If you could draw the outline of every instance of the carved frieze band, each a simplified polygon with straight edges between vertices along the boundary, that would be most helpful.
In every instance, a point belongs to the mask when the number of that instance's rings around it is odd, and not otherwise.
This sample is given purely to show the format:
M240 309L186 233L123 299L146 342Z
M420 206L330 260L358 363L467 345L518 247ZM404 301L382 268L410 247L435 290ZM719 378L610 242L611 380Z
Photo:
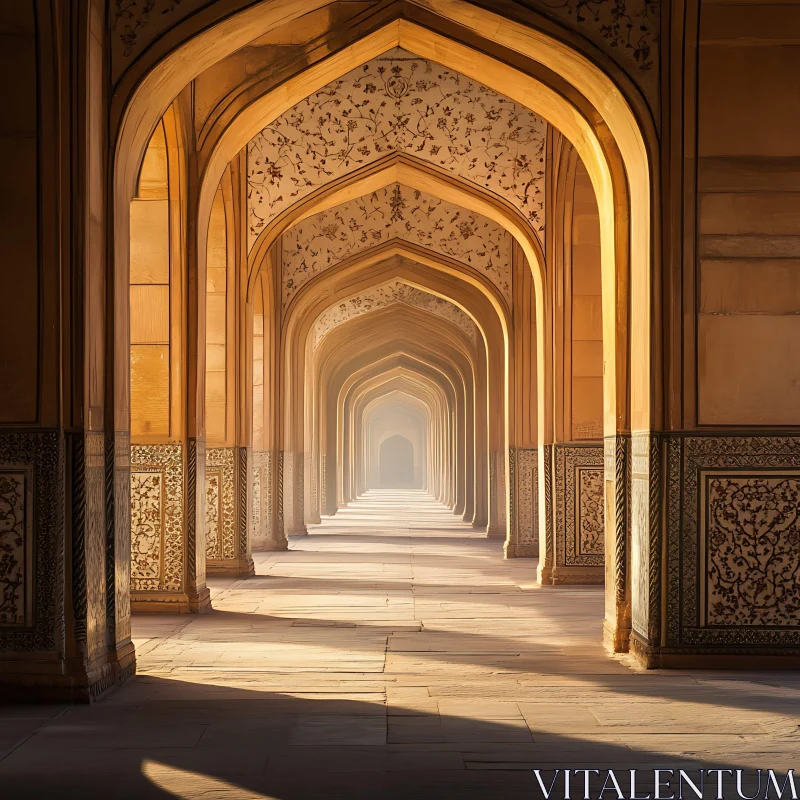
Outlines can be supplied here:
M757 647L800 643L800 438L776 435L759 437L741 436L668 437L667 516L668 596L667 605L667 628L669 644Z
M565 445L555 444L554 449L554 505L555 515L554 520L557 564L567 566L604 566L604 472L603 447L596 445Z
M183 461L183 447L179 444L131 445L130 502L131 516L131 590L135 592L158 591L181 591L183 583L184 520L183 515L184 490Z
M235 459L235 448L207 448L206 453L205 482L205 538L206 558L217 560L236 558Z
M61 565L64 558L64 436L61 431L0 431L0 650L13 651L62 650L64 637L64 590Z

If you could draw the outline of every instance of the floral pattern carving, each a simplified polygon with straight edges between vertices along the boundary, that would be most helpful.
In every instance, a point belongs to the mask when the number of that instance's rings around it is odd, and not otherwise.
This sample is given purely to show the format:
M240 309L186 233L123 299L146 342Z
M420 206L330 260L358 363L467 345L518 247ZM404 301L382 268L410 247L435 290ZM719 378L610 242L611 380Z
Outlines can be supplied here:
M538 546L539 535L538 526L538 454L536 449L526 449L518 448L515 454L514 472L513 479L515 487L515 517L517 545L524 545L534 547Z
M405 153L430 162L500 196L521 211L536 231L544 231L544 167L546 144L546 123L526 108L463 75L397 48L355 69L312 94L266 126L248 145L248 197L250 245L274 217L324 184L391 153Z
M113 47L113 56L115 72L121 70L124 64L137 54L160 33L171 26L179 15L185 16L205 0L113 0L110 4L110 25L118 38Z
M209 448L206 452L205 479L206 503L206 517L205 534L207 559L222 560L236 557L234 452L234 448Z
M580 555L604 555L604 474L603 469L594 469L584 468L579 470L578 487L578 546Z
M261 504L262 494L262 467L254 464L252 474L253 498L251 525L251 542L256 542L256 540L261 538L262 525L262 508ZM254 452L254 462L259 454Z
M7 625L25 624L26 578L25 550L27 537L26 524L26 474L21 472L2 471L0 475L0 624Z
M474 344L478 342L478 328L474 321L464 312L450 301L406 284L401 281L395 281L382 287L378 287L332 306L321 314L315 323L313 331L313 346L315 350L324 338L337 326L349 320L380 308L396 304L402 304L421 309L445 319L460 328Z
M800 477L726 475L709 477L707 486L708 620L709 625L743 625L800 626Z
M60 647L65 633L63 585L65 484L64 475L65 441L63 431L43 429L35 431L0 431L0 463L5 473L25 473L25 543L27 563L25 571L25 623L0 626L0 650L25 651L53 651ZM6 527L10 520L7 516Z
M556 567L604 567L604 540L605 532L604 509L604 447L600 445L573 445L555 445L554 495L553 500L555 515Z
M283 304L287 304L307 281L337 263L362 251L393 239L400 239L420 245L466 264L487 277L510 303L511 297L511 237L506 231L489 219L425 193L395 184L311 217L288 229L283 235Z
M657 46L660 24L661 0L540 0L543 6L600 45L622 62L632 62L642 71L651 71L657 58Z
M159 445L132 445L131 450L131 587L133 592L160 591L181 591L183 572L183 457L181 445Z
M749 573L755 579L735 582L741 609L732 610L733 596L728 587L723 593L716 587L727 572L719 573L720 566L753 556L746 541L735 545L743 549L726 552L727 527L720 526L720 517L729 525L742 528L749 539L757 531L766 538L758 546L761 569L772 557L773 544L780 552L787 543L781 537L792 535L791 504L800 509L800 500L779 486L783 481L800 482L800 438L793 436L674 436L665 437L667 473L666 522L665 532L667 561L666 604L667 645L696 653L698 647L730 648L738 652L774 652L771 647L800 646L800 625L783 622L782 609L792 609L791 587L782 590L782 605L771 611L758 608L757 573ZM744 487L749 483L764 488L762 498L747 509L737 509L736 491L729 495L727 487ZM786 573L779 569L772 573L774 579ZM782 514L784 530L776 523ZM749 574L740 567L739 577ZM714 481L726 481L715 487Z

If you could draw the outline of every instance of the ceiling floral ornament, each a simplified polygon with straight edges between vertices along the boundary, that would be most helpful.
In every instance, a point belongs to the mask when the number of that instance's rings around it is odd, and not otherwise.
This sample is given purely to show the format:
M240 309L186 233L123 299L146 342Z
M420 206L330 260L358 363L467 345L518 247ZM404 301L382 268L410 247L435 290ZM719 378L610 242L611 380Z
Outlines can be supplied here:
M536 5L545 9L596 43L623 64L634 64L640 72L656 72L660 26L661 0L536 0Z
M285 306L302 286L317 275L343 260L372 247L397 239L417 244L466 264L487 277L510 303L511 299L511 237L505 230L487 218L425 193L399 184L393 184L363 197L352 200L303 220L283 233L282 295Z
M315 351L324 338L337 326L352 319L380 308L402 303L411 307L417 308L440 317L455 325L463 331L473 344L477 344L479 334L477 326L470 316L450 301L398 280L369 290L347 300L342 301L324 311L315 322L312 334L312 346Z
M540 117L487 87L445 67L396 48L316 91L265 127L248 145L248 182L249 234L250 246L273 217L324 184L391 153L405 153L429 162L500 196L517 208L541 235L544 224L544 168L547 124Z

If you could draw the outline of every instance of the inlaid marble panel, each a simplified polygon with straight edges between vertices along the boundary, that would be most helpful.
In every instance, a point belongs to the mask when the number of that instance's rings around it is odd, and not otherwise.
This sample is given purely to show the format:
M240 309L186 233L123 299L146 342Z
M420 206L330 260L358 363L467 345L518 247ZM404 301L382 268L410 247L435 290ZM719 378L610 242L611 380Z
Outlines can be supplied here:
M800 472L792 476L731 473L705 476L706 511L705 515L708 583L707 619L708 625L743 626L758 625L800 627Z
M42 429L36 431L0 430L0 591L0 601L3 605L3 616L0 620L0 649L20 652L43 651L53 652L61 647L60 632L64 630L63 561L65 496L64 463L65 444L63 431Z
M604 516L604 448L599 446L556 445L555 450L554 496L557 563L567 566L604 566L605 523Z
M131 446L131 474L130 478L131 496L131 588L133 592L150 591L181 591L183 578L183 454L181 445L173 444Z
M516 207L537 231L543 233L544 217L546 122L525 108L464 75L397 48L356 68L312 94L264 128L248 145L249 223L250 245L273 218L323 185L391 153L405 153L427 161L498 195Z
M25 609L27 589L26 570L26 546L29 540L28 517L26 506L26 484L28 477L25 471L10 471L2 470L0 474L0 625L20 625L25 623Z
M236 557L235 502L235 472L234 467L235 453L233 448L207 448L206 453L205 478L205 506L206 522L205 531L207 559L217 560Z
M514 454L514 474L515 492L514 496L515 502L513 509L515 520L517 540L517 544L522 545L537 546L539 541L538 524L538 454L536 449L529 449L517 448Z
M674 647L721 646L767 650L772 646L800 645L800 595L797 590L800 566L800 438L774 435L770 436L666 436L667 456L667 588L666 609L667 643Z
M401 239L427 248L464 263L486 276L511 303L511 236L501 227L487 218L425 193L395 184L310 217L289 229L283 235L282 297L285 305L306 282L337 263L365 250L393 239Z
M577 470L577 528L578 532L577 543L578 555L603 556L604 552L604 472L602 468L590 468L582 467Z
M375 288L332 306L320 315L314 325L312 342L314 350L335 327L347 321L380 308L400 303L423 310L447 320L462 330L475 345L478 341L478 328L474 321L456 305L445 299L399 281L395 281L383 286Z

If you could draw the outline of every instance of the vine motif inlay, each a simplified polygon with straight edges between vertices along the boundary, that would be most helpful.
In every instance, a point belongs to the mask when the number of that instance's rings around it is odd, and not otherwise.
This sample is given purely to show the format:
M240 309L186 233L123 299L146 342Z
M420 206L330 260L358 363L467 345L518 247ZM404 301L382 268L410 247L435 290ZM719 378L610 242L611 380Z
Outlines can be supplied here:
M784 583L787 572L792 575L791 557L794 513L800 513L800 502L796 489L793 497L788 482L800 482L800 440L794 436L668 436L667 553L667 643L674 647L723 647L752 652L751 648L800 644L794 588ZM771 610L760 607L763 580L777 580L779 604ZM754 556L749 544L758 528L757 540L763 536L755 562L747 563ZM733 531L746 539L734 544ZM787 623L784 611L796 617Z
M339 262L357 253L393 239L399 239L420 245L467 264L486 276L511 303L511 237L503 228L487 218L425 193L398 184L394 184L310 217L289 229L283 235L282 293L285 306L308 280Z
M557 16L571 22L578 31L585 33L623 61L632 61L642 71L651 71L654 65L659 31L660 0L538 0ZM593 29L593 35L589 35L589 29Z
M423 310L447 320L462 330L474 345L478 342L478 328L472 318L450 301L417 288L398 280L380 287L375 288L332 306L320 315L314 325L312 342L315 351L324 338L337 326L347 321L380 308L396 304L402 304Z
M1 471L0 476L0 624L7 625L24 624L26 595L25 554L27 536L26 525L26 473L22 471Z
M556 566L602 567L604 563L604 446L555 445L554 511Z
M227 559L236 558L234 448L207 448L206 453L205 486L206 493L205 500L205 542L207 559Z
M579 534L578 538L579 554L584 555L604 555L604 469L586 469L579 469L578 488L578 526Z
M132 558L131 591L180 591L182 587L183 565L183 455L181 445L131 445L130 501L131 505L131 550Z
M64 476L64 431L53 429L33 432L0 432L0 473L8 482L11 476L25 475L24 537L25 559L23 594L14 601L14 618L23 607L25 620L0 627L0 650L26 651L52 651L64 647L65 627L63 592L65 481ZM4 502L5 521L2 528L6 532L16 527L12 522L19 514L18 500L14 499L16 489L7 484ZM17 537L10 533L0 538L6 544ZM16 575L16 569L9 565L9 577ZM18 545L14 544L12 549L19 554ZM0 559L8 554L0 551Z
M516 467L514 480L516 485L517 513L517 540L518 544L534 546L538 544L539 537L538 514L538 453L536 449L528 449L518 448L516 452Z
M707 482L708 625L759 625L800 626L800 477L734 475L709 477Z
M397 48L356 68L312 94L266 126L248 145L248 202L251 245L271 219L320 186L393 152L406 153L430 162L504 198L517 208L538 232L544 229L544 169L546 142L546 123L526 108L463 75Z

